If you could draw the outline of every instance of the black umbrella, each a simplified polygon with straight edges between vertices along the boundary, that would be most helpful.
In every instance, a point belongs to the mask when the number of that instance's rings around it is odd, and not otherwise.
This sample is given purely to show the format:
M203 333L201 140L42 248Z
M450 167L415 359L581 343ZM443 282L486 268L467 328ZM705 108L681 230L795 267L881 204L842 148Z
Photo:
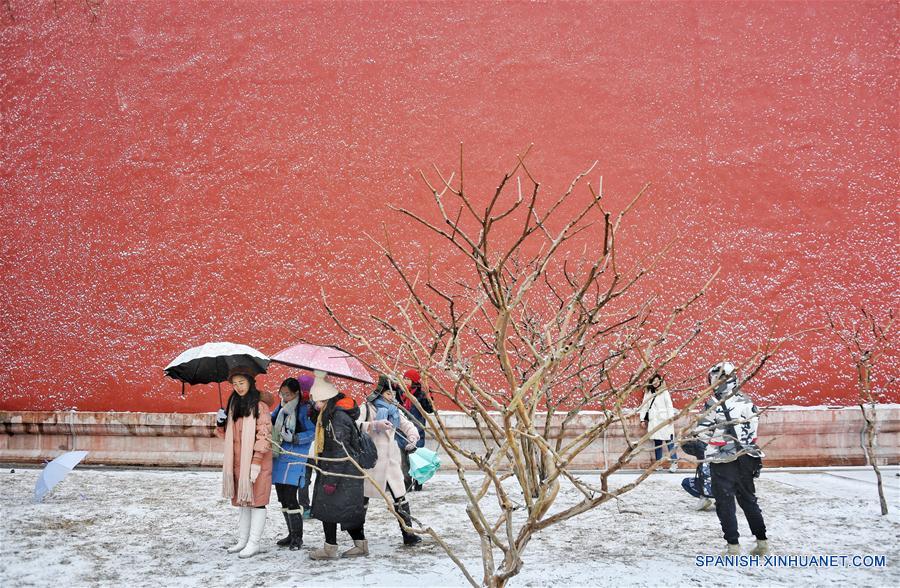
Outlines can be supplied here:
M190 385L212 383L220 383L227 380L229 372L236 367L247 367L256 375L266 372L270 359L259 351L249 346L227 342L213 342L189 349L182 353L176 358L164 369L164 373L169 377ZM219 389L220 405L222 404L221 391Z

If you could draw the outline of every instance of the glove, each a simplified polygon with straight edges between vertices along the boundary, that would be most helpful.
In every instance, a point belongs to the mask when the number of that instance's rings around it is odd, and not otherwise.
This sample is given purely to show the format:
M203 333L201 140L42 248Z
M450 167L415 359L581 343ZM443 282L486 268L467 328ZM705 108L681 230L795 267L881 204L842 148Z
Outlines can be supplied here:
M225 427L227 420L227 414L223 408L220 408L217 413L216 418L216 427Z
M393 427L389 420L378 420L373 422L373 430L377 433L381 433L390 431Z
M251 483L255 483L261 471L261 465L257 464L250 464L250 479Z

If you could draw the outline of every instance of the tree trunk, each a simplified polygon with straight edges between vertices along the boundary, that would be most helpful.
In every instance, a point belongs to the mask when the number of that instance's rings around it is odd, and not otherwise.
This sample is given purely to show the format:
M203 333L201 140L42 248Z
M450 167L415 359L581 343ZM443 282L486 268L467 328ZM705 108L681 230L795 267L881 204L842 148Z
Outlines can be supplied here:
M866 410L866 405L861 403L860 405L866 425L865 428L866 437L865 450L868 461L875 471L881 511L882 515L888 515L888 509L883 487L882 475L878 466L875 451L876 419L876 408L874 403L870 404L871 417Z

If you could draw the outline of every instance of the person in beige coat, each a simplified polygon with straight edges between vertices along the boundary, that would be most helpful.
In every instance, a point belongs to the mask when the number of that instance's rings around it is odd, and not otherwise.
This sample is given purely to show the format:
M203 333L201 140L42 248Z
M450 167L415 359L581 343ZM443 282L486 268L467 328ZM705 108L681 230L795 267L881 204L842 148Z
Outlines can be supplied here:
M657 373L652 376L646 386L641 406L639 410L641 422L645 425L648 431L652 431L650 437L654 443L655 458L658 462L662 457L662 448L664 441L668 446L670 457L669 471L674 474L677 470L677 455L674 444L674 423L670 420L675 416L675 412L671 396L664 383L662 376Z
M221 410L217 423L216 435L225 439L223 466L222 496L231 500L233 506L239 507L238 542L228 549L228 553L238 553L241 558L251 557L259 552L259 546L266 520L266 507L271 496L273 455L271 449L271 436L272 426L269 406L263 399L270 399L272 395L263 395L256 387L253 371L238 366L229 372L229 380L234 390L227 404L227 410Z
M412 526L411 511L406 495L406 488L402 467L404 451L411 452L415 451L419 436L416 427L399 409L396 403L396 393L400 385L382 375L375 390L368 398L369 402L360 407L359 425L362 431L370 435L378 451L378 458L375 467L366 471L375 481L377 488L367 479L364 485L364 494L365 498L383 499L379 489L392 496L395 510L403 519L407 526ZM401 524L401 529L404 545L411 546L421 542L421 536L406 532Z

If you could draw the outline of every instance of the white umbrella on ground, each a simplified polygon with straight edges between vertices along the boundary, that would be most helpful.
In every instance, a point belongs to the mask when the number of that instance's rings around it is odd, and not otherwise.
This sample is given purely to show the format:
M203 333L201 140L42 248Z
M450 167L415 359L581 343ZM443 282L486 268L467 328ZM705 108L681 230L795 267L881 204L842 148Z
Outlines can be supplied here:
M67 476L77 464L81 462L88 453L87 451L70 451L59 456L46 465L37 480L34 492L34 502L41 502L44 498L53 488L57 484Z

